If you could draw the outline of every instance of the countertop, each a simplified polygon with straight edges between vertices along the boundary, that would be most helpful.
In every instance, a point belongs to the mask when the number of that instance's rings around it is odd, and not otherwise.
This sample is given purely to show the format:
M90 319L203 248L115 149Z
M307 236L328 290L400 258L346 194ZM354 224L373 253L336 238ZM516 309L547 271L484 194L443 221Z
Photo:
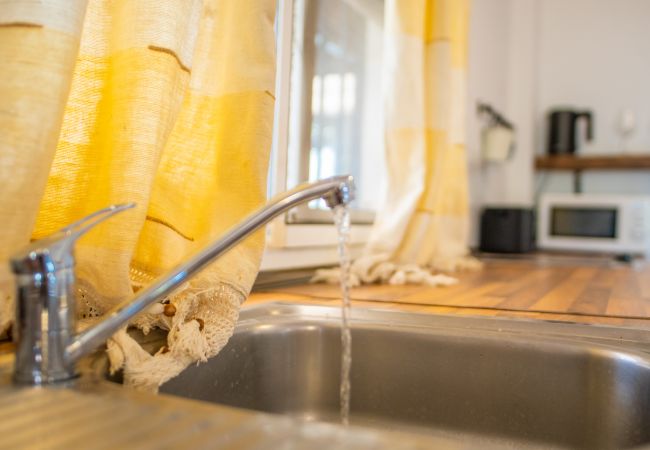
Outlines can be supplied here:
M457 284L449 287L370 285L353 288L351 294L353 305L385 308L428 313L509 317L650 328L650 265L644 262L618 263L607 257L578 257L567 255L535 255L518 259L498 258L483 258L484 266L481 271L452 274L460 280ZM316 302L320 304L337 304L341 299L338 285L302 284L254 292L247 301L247 304L269 301L304 302Z

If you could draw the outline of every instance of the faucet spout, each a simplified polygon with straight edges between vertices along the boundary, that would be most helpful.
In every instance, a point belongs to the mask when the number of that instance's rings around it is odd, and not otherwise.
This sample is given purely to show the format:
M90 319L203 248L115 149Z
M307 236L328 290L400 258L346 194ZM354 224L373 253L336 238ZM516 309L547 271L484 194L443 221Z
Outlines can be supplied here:
M279 215L302 203L322 198L330 208L349 204L354 198L355 188L352 176L339 176L315 182L303 184L285 193L278 195L263 207L248 216L239 224L233 227L221 237L190 256L184 261L161 276L131 299L119 304L107 313L100 322L75 336L66 348L64 358L68 363L73 364L80 358L94 350L137 314L158 300L164 298L202 269L245 238Z

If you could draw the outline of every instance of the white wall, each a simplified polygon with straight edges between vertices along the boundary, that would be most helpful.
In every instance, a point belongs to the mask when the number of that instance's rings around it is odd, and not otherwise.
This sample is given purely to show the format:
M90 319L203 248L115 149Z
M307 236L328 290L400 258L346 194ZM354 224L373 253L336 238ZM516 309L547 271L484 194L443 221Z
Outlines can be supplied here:
M468 151L473 235L472 246L478 242L478 213L484 205L532 206L537 192L572 192L572 175L564 172L548 172L536 176L533 167L534 155L546 152L546 114L550 108L566 106L593 110L595 118L595 141L581 145L580 154L611 154L621 152L621 139L616 127L622 109L631 109L636 116L637 130L628 142L626 153L650 153L650 0L474 0L471 18L470 37L467 147ZM517 149L514 158L504 164L485 165L481 161L479 144L481 124L475 113L476 100L486 101L504 113L516 126ZM583 173L583 188L585 192L604 193L650 193L650 171L590 172Z
M631 109L636 116L637 130L629 139L626 151L630 153L649 153L650 147L650 0L539 0L538 28L539 50L537 64L538 70L535 112L535 140L537 153L544 153L546 145L546 115L549 109L563 105L593 110L595 117L595 140L591 143L581 142L580 154L606 154L621 153L623 145L617 126L622 109ZM586 172L583 177L584 192L615 193L650 193L650 172L622 172L613 173ZM546 192L568 192L572 190L571 174L555 172L537 180Z
M474 2L471 12L470 23L468 73L468 118L466 144L470 190L470 219L472 240L469 245L475 246L478 241L478 223L480 211L485 201L484 190L487 181L480 156L480 131L481 123L476 114L476 102L481 101L492 104L495 108L505 110L507 103L507 82L506 73L508 65L509 15L511 0L480 0Z
M534 110L532 106L535 94L535 24L536 0L474 0L470 21L468 90L468 110L467 147L469 164L471 221L473 241L469 244L477 245L479 214L482 207L488 205L531 206L533 175L532 171ZM505 163L486 164L481 161L480 150L480 132L483 124L476 115L476 101L489 103L516 124L517 147L513 158Z
M610 153L621 150L621 141L616 130L616 123L621 110L627 108L635 111L638 119L638 131L630 138L630 151L650 151L650 0L544 0L540 2L539 27L539 70L537 120L541 130L546 112L553 107L565 105L591 109L595 112L596 135L593 143L584 143L581 149L583 154ZM545 133L540 133L537 139L540 150L544 148Z
M516 127L516 148L513 158L498 168L493 184L501 187L501 192L491 192L490 202L501 200L510 205L532 206L533 194L534 111L530 106L535 104L536 98L535 88L537 80L537 68L535 58L537 50L537 26L536 21L538 5L538 0L517 0L512 2L511 9L509 52L509 62L507 76L508 86L506 114Z

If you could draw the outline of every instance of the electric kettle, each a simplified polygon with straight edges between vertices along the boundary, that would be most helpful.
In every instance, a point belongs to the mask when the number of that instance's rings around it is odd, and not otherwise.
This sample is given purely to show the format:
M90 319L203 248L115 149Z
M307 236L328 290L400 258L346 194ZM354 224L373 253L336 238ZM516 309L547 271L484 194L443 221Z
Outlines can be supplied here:
M574 154L577 149L576 130L577 124L579 119L586 119L586 140L590 142L593 138L593 120L592 111L555 110L550 112L549 123L548 150L548 154Z

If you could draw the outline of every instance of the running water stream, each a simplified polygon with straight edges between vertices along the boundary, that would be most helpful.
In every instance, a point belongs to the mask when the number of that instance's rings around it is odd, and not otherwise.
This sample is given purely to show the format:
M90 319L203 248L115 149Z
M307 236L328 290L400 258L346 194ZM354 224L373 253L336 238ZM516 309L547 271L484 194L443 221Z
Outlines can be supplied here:
M349 327L350 305L349 287L350 269L351 262L349 245L350 225L350 216L348 206L340 205L334 208L334 219L338 234L338 250L340 261L340 281L342 297L342 317L341 338L342 344L341 367L340 396L340 410L341 420L344 425L349 425L350 395L351 342L351 332Z

